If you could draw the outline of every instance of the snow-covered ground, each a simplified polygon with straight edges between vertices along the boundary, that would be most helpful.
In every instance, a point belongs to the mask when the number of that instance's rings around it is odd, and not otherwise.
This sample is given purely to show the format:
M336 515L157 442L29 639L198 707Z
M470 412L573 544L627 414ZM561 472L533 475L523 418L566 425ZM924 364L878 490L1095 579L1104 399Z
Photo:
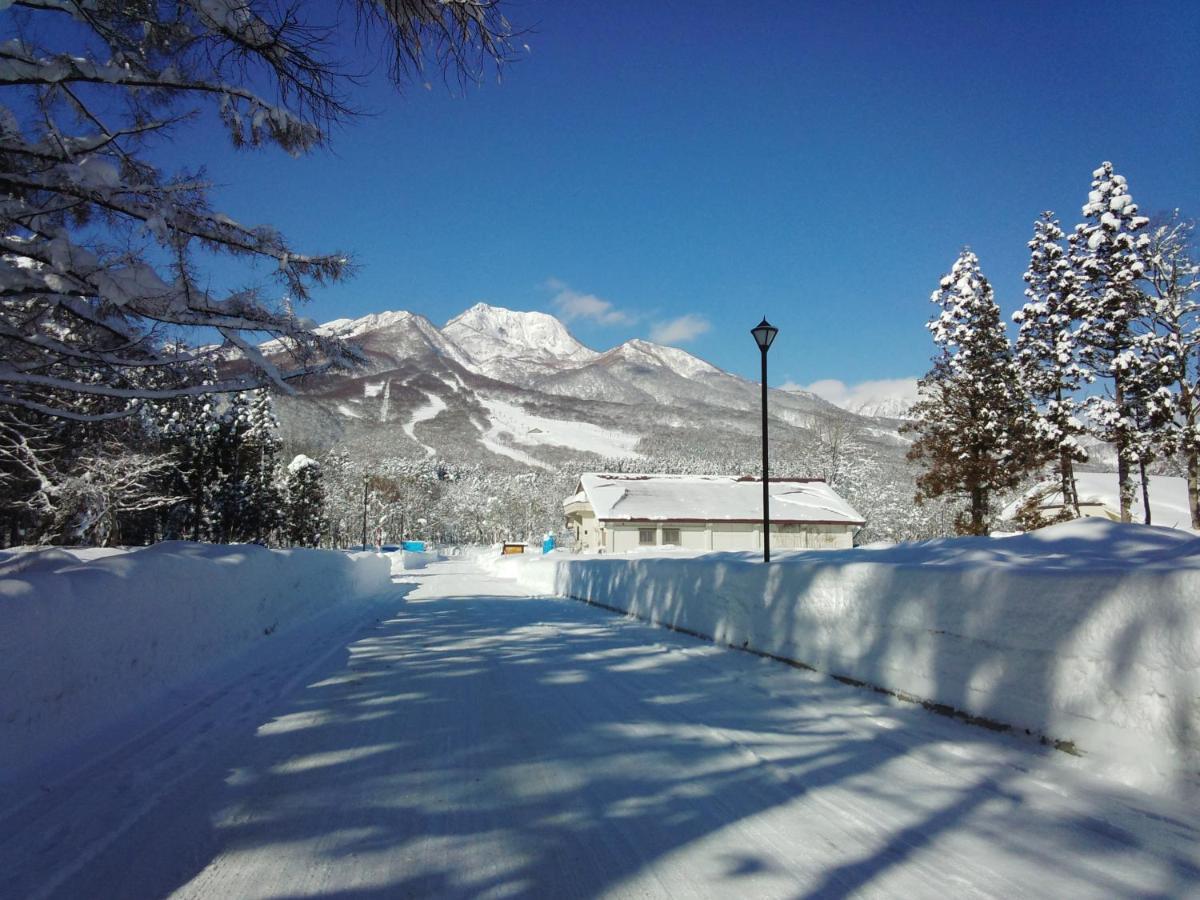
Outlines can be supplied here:
M573 557L565 554L496 561L493 570L517 577L530 592L583 598L735 646L764 652L1055 740L1071 742L1092 768L1134 784L1200 783L1200 537L1176 530L1087 519L1013 537L944 539L917 544L778 554L768 567L754 553L668 553Z
M1064 754L954 721L864 690L566 600L528 598L517 584L484 576L465 563L437 562L399 586L410 593L385 619L354 636L344 630L281 634L276 657L262 661L150 734L128 742L68 779L34 787L23 806L0 803L0 895L7 897L702 897L1185 897L1200 892L1200 818L1194 797L1151 795L1094 778Z
M0 783L56 755L77 751L80 740L131 718L250 647L268 644L278 633L337 607L362 603L391 590L389 562L381 555L315 550L270 550L254 545L226 546L170 542L131 551L91 549L35 549L0 552Z

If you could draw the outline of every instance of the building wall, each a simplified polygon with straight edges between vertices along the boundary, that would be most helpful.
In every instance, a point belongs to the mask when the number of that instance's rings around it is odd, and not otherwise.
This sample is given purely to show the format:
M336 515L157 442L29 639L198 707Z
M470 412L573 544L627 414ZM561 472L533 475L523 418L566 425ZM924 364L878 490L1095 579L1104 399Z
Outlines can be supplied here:
M712 549L716 551L729 550L751 550L761 548L761 526L745 523L709 523L712 534Z
M600 528L593 512L589 509L576 509L567 514L567 525L576 533L576 548L585 551L592 551L601 546L601 539Z
M761 549L761 526L748 523L711 522L706 524L665 522L643 523L616 521L604 523L604 546L608 553L623 553L652 547L676 546L687 550L739 551ZM771 525L771 541L773 549L839 549L852 547L854 529L848 526L834 525ZM653 545L641 544L640 531L644 528L654 528L655 540ZM679 529L679 543L666 544L664 529Z

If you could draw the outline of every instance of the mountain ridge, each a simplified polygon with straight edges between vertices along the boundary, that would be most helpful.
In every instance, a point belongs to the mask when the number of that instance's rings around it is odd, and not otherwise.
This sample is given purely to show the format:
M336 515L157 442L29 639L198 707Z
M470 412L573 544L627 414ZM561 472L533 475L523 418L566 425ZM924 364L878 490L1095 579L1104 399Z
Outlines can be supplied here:
M452 318L440 329L422 315L398 309L326 322L317 329L357 343L367 361L362 369L305 378L296 397L280 397L280 421L289 444L317 453L339 444L376 457L434 457L506 467L556 468L568 463L590 466L612 459L713 457L758 458L760 385L725 371L681 349L634 338L602 352L578 342L561 321L548 313L516 311L481 303ZM872 424L809 393L792 393L771 389L772 441L798 460L818 421L833 418ZM876 438L885 444L896 443L884 430Z

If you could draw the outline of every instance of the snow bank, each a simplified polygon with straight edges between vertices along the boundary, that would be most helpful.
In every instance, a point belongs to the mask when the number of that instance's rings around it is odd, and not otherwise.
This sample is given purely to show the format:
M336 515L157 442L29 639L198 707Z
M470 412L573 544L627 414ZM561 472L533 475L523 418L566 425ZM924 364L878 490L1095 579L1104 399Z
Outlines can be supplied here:
M402 550L385 551L384 556L388 559L391 575L401 575L404 571L424 568L432 554Z
M344 601L378 596L390 587L389 564L381 555L304 549L272 550L253 545L226 546L170 542L132 551L113 553L51 549L0 554L0 780L88 733L133 713L139 706L253 644Z
M960 538L905 545L782 554L767 567L749 553L668 556L511 558L488 563L494 572L518 578L531 591L588 600L731 645L776 655L840 676L1066 742L1132 784L1195 775L1200 767L1200 539L1178 531L1094 519L1081 520L1009 538Z

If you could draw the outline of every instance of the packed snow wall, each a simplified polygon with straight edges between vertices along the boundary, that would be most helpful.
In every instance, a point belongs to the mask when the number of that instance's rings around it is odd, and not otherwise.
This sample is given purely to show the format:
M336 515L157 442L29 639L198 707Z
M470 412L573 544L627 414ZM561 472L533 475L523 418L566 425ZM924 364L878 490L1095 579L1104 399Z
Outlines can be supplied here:
M147 702L280 631L311 618L340 603L378 596L390 587L390 566L382 555L304 549L272 550L253 545L228 546L170 542L127 552L48 550L0 554L0 780L96 729L120 720Z
M1194 776L1200 769L1200 538L1188 533L1091 519L1009 538L961 538L890 547L784 554L766 565L752 555L550 557L502 565L534 591L587 600L730 645L775 655L839 676L1068 743L1126 781L1135 782Z

